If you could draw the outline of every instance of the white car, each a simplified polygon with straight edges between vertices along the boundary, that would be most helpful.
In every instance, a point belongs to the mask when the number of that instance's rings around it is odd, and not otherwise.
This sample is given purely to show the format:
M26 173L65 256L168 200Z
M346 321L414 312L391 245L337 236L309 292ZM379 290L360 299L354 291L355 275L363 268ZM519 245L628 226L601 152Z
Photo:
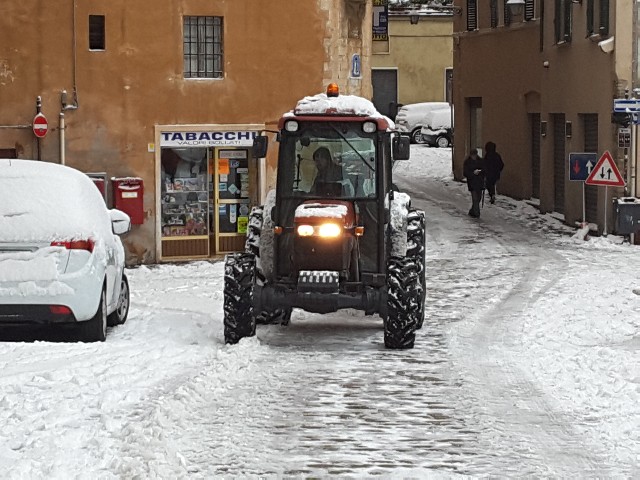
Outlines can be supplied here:
M421 128L425 123L425 118L431 110L445 108L450 105L446 102L424 102L422 103L408 104L403 106L399 109L395 119L396 126L399 131L407 133L410 135L412 143L422 143L421 136Z
M453 121L452 110L449 106L441 109L433 110L426 116L425 124L421 130L422 143L426 144L433 147L437 147L446 148L451 146L453 142L453 128L452 119Z
M108 210L100 193L90 178L83 173L70 167L41 161L0 159L0 326L76 324L82 341L105 341L107 326L125 323L129 308L129 285L124 271L125 257L123 246L119 236L130 230L130 217L120 210Z

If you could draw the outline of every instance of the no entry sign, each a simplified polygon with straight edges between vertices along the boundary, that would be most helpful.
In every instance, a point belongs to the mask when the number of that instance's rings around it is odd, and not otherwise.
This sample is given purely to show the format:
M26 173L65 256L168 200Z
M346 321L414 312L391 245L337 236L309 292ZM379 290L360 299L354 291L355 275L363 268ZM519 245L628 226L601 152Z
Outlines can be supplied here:
M38 113L34 118L33 123L33 131L37 138L44 138L48 131L48 123L46 117L42 113Z

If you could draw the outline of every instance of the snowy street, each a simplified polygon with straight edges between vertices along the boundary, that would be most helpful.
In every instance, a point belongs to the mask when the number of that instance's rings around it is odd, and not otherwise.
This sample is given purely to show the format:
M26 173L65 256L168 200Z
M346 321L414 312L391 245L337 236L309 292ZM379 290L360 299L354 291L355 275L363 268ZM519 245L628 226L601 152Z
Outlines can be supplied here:
M395 165L397 185L412 196L412 204L427 211L427 293L425 322L412 351L385 350L381 318L348 311L323 316L294 310L290 326L258 326L257 335L234 346L224 346L222 318L223 262L199 262L129 268L132 306L126 324L109 329L106 343L67 343L48 333L31 343L5 332L0 345L0 467L6 479L284 477L328 477L447 478L459 476L610 478L639 478L640 470L640 250L616 237L582 239L552 215L543 215L527 201L517 201L499 195L495 206L486 202L478 220L467 215L471 200L465 185L451 180L451 150L412 145L412 160Z

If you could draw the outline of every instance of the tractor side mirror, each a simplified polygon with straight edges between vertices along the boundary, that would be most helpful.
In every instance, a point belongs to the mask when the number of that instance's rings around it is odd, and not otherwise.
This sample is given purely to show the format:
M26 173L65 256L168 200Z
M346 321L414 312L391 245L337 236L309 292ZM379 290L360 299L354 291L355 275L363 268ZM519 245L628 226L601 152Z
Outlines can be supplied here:
M410 136L398 135L393 138L392 149L392 155L394 160L409 160L410 156Z
M265 135L259 135L254 138L253 145L253 156L256 158L262 158L266 157L268 148L268 137Z

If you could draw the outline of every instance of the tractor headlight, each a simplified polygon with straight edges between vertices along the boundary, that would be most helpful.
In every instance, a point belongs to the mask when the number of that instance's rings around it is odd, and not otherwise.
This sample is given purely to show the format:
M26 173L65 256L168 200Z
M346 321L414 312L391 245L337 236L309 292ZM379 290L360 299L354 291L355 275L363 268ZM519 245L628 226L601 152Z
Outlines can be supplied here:
M312 236L314 233L314 227L310 225L299 225L297 228L297 232L299 236Z
M298 131L299 127L299 126L298 122L294 120L290 120L285 123L285 130L287 130L289 132L294 132Z
M363 123L363 131L366 133L372 133L376 131L377 130L377 126L375 122L368 121Z
M320 225L319 230L319 236L324 237L337 237L341 234L342 230L340 226L334 223L328 223Z

